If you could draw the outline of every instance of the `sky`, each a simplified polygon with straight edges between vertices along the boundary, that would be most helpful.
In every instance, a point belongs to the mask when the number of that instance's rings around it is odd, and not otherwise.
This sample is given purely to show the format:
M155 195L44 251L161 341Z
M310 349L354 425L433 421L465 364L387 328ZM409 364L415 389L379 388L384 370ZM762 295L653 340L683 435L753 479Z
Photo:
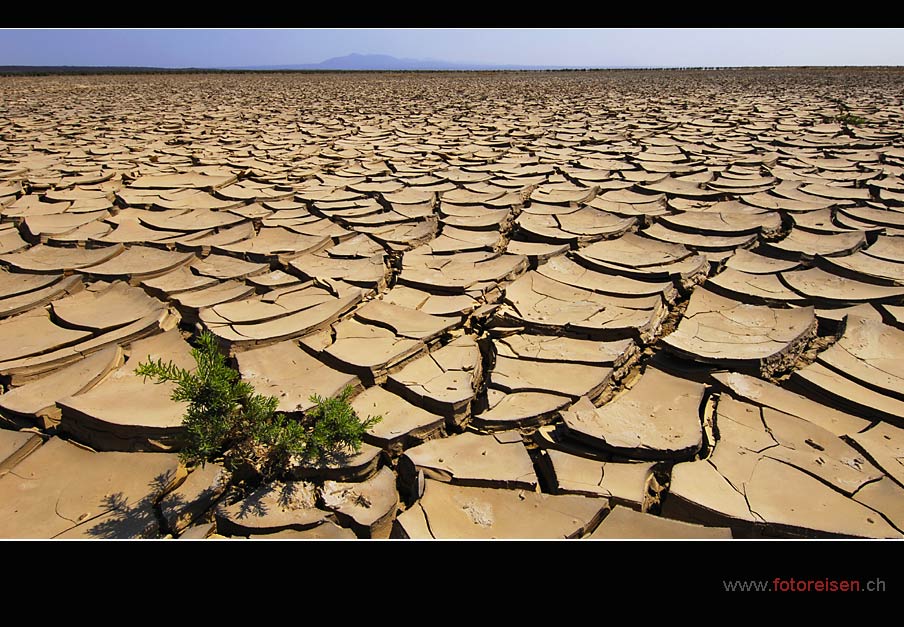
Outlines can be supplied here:
M559 29L432 29L348 28L344 29L0 29L0 65L44 65L180 67L221 68L305 64L354 53L483 64L588 67L663 67L829 65L904 65L904 29L666 29Z

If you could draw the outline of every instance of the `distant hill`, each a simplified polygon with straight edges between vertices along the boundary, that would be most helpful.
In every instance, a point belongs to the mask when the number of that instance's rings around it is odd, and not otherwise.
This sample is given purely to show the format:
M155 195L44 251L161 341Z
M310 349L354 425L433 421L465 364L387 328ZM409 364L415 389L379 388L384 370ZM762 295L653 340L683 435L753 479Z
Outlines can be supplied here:
M330 71L340 70L351 71L444 71L485 70L516 70L561 69L550 66L511 65L463 63L440 60L400 58L381 54L363 54L353 53L348 55L331 58L316 64L304 64L234 68L232 69L261 70L297 70Z

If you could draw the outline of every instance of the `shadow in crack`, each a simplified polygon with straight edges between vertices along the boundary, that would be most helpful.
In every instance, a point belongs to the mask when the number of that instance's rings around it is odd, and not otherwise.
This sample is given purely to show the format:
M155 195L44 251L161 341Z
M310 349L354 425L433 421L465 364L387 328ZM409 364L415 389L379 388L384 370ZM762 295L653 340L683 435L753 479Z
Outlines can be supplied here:
M266 486L262 486L249 496L239 502L236 517L239 519L244 519L250 516L265 516L267 513L267 507L265 502L268 492Z
M320 469L335 467L341 468L347 465L358 454L344 447L331 448L324 449L321 453L320 456L310 462L311 468Z
M152 499L147 497L135 503L129 503L122 491L104 497L101 501L100 507L106 512L86 523L86 535L96 538L115 539L142 538L152 537L156 534L159 524L154 512Z
M158 536L161 530L161 525L155 510L155 505L167 491L172 489L176 473L172 469L154 477L148 484L148 493L138 500L130 502L128 497L122 491L110 494L101 499L99 507L104 513L82 524L86 527L85 535L95 538L113 539L150 538Z
M299 501L303 501L305 505L314 506L314 499L312 493L309 491L299 489L299 484L295 483L284 483L278 489L277 502L279 506L285 509L293 508L297 506Z
M286 510L304 509L316 507L316 492L311 485L304 482L274 482L260 487L250 496L239 502L236 514L236 519L244 519L252 516L261 517L268 515L269 508L276 507Z

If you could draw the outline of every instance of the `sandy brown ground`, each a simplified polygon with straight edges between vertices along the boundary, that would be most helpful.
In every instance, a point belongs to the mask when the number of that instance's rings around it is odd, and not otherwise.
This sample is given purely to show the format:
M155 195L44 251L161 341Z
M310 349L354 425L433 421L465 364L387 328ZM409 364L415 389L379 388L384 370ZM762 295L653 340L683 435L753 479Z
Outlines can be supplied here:
M866 68L694 71L342 74L231 74L0 77L0 537L560 538L667 537L902 537L904 511L904 71ZM177 458L183 406L168 399L171 388L144 383L132 370L149 355L191 366L189 339L201 329L211 329L244 377L294 418L311 409L310 394L333 395L351 384L359 414L383 414L360 453L337 462L294 466L287 481L240 495L217 465L186 469Z

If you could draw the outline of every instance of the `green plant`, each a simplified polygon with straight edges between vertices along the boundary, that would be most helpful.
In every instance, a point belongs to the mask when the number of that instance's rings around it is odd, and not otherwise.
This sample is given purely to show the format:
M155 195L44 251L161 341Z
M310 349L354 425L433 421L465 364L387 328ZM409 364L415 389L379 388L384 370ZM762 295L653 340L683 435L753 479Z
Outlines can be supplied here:
M306 457L321 458L331 456L348 448L360 453L362 438L366 431L381 420L382 416L370 417L362 422L350 404L349 399L353 389L347 385L337 397L325 398L315 394L309 398L316 406L308 413L313 425L308 435Z
M835 117L834 119L836 122L856 126L861 126L869 121L867 119L848 112L842 114Z
M348 401L352 390L349 386L336 398L324 399L315 395L310 398L316 406L303 421L294 420L276 412L278 398L256 394L250 383L241 380L238 372L227 364L225 357L219 350L215 336L208 331L203 331L191 353L197 364L195 372L159 360L139 364L135 374L161 382L173 382L177 385L171 396L172 400L188 402L188 408L184 417L185 442L180 456L188 463L202 463L222 460L231 471L241 467L250 467L265 478L283 475L293 457L310 460L338 454L347 449L360 450L362 436L368 428L380 420L380 415L361 422Z

